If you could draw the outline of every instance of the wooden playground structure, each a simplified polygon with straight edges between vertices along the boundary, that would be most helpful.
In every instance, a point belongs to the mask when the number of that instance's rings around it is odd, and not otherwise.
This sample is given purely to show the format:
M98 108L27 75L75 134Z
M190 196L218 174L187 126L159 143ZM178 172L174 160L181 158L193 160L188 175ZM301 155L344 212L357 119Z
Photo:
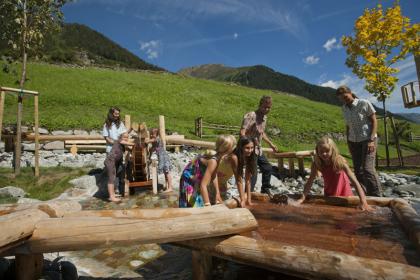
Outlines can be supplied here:
M364 245L357 242L366 238L363 229L372 227L361 223L361 234L355 233L330 238L346 240L351 252L343 252L338 249L325 249L325 245L314 243L310 246L286 241L297 236L287 230L288 226L314 228L314 224L291 220L278 220L285 215L278 216L271 211L269 216L279 229L285 229L278 232L275 239L258 237L253 232L263 230L267 214L260 215L253 209L236 208L236 201L230 200L223 205L201 208L187 208L108 210L82 210L77 201L59 200L29 204L0 206L0 256L16 256L17 279L38 279L42 270L43 252L79 251L117 246L129 246L133 244L167 243L192 249L192 261L193 279L211 279L212 265L212 256L305 279L418 279L420 272L420 218L414 209L403 199L381 198L368 198L368 203L379 208L389 209L397 219L395 226L405 235L404 244L410 244L402 252L400 260L363 256ZM350 212L344 215L348 219L350 215L357 215L358 211L347 207L355 207L359 202L358 197L329 197L311 196L301 209L313 214L324 211L325 207L336 207L330 215L344 211ZM253 199L258 204L269 203L269 196L253 193ZM392 254L400 254L398 242L394 240ZM317 221L320 225L332 223L329 217ZM272 205L276 210L285 211L290 206ZM352 251L351 246L355 246L363 252ZM383 239L387 245L389 236ZM310 231L305 237L311 238ZM403 255L409 253L406 259Z

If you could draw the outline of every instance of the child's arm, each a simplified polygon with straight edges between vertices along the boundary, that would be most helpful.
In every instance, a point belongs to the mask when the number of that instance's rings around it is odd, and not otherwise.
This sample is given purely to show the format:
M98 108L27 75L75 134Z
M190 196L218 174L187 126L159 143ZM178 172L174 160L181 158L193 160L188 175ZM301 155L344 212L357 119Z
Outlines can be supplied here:
M252 174L250 170L246 166L245 175L245 189L247 196L246 204L251 206L252 205L251 198L251 182Z
M231 166L235 179L236 184L238 189L238 192L240 197L240 201L241 207L245 207L245 202L246 200L244 195L243 182L242 178L238 173L238 160L237 156L233 154L231 160Z
M309 193L312 186L313 182L317 176L318 175L318 171L313 162L311 166L311 171L310 176L307 181L304 187L304 190L301 198L296 201L299 203L303 203Z
M366 200L365 192L364 191L354 174L351 170L347 164L346 164L344 168L344 170L349 178L353 186L354 185L355 187L357 192L360 199L360 203L358 207L362 210L365 211L371 211L373 210L368 204Z
M205 207L206 206L211 206L210 202L209 197L207 186L208 186L214 174L217 170L217 164L216 160L212 159L208 159L210 160L207 160L207 167L204 175L201 181L200 188L202 197L203 197Z
M216 200L216 204L222 203L223 201L223 199L221 198L219 186L218 181L218 177L216 172L216 176L215 174L213 181L213 185L216 191L216 195L215 200Z

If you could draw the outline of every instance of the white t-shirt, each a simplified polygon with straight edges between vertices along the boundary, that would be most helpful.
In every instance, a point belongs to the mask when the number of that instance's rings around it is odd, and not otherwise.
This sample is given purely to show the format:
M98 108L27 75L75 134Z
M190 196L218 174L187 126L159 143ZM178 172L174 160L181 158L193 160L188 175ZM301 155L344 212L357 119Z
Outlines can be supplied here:
M119 127L118 129L114 122L109 129L108 129L104 123L102 135L105 137L108 137L115 141L116 141L119 139L120 135L126 132L127 132L127 130L124 124L121 122ZM108 154L111 150L113 145L108 143L106 145L106 151Z

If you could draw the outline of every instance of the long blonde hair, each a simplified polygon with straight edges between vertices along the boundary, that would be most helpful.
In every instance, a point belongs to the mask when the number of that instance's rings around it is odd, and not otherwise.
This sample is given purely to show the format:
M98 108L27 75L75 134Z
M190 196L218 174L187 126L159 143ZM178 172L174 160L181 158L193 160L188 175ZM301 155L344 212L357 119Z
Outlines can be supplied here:
M230 135L221 135L217 138L216 143L216 153L220 155L225 155L231 153L234 149L236 145L236 139L234 136Z
M334 172L338 172L344 169L347 164L346 160L340 155L338 148L335 143L331 138L327 136L323 136L317 143L315 150L316 150L314 161L315 167L319 170L321 170L326 167L326 164L322 159L319 154L319 149L321 145L328 145L331 152L331 162Z

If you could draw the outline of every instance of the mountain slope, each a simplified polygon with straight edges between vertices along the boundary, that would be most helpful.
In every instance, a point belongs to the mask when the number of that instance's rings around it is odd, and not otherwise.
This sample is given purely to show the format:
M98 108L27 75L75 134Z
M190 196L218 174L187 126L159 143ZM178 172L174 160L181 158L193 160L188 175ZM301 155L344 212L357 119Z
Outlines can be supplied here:
M312 100L334 105L339 105L339 102L336 97L334 89L310 84L296 77L276 72L271 68L261 65L233 68L218 64L210 64L187 68L186 68L179 71L180 74L201 78L227 82L231 82L250 87L262 89L267 89L295 94Z
M164 69L146 62L100 33L82 24L72 23L74 24L64 24L60 32L47 35L42 52L43 54L41 59L48 62L74 64L86 66L91 65L111 67L121 67L142 70L167 71ZM0 54L8 54L8 48L5 42L0 42Z

